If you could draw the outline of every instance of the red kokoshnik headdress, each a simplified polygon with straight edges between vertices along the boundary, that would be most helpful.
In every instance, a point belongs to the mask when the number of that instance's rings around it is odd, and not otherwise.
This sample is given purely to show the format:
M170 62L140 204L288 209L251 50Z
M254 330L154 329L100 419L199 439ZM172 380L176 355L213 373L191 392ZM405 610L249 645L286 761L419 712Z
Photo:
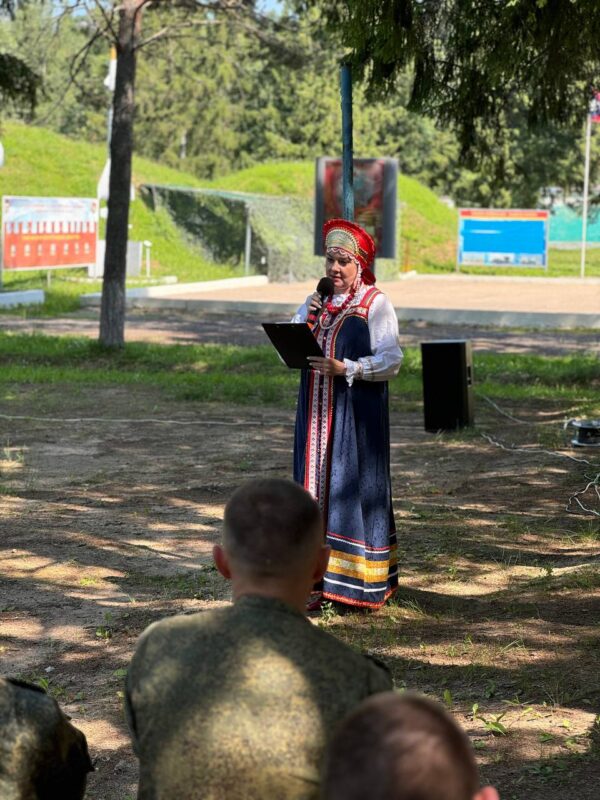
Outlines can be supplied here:
M373 262L375 255L375 244L373 239L365 230L355 223L342 219L331 219L326 222L323 227L324 246L326 251L330 248L342 249L360 264L362 282L367 285L375 284L375 277L369 268Z

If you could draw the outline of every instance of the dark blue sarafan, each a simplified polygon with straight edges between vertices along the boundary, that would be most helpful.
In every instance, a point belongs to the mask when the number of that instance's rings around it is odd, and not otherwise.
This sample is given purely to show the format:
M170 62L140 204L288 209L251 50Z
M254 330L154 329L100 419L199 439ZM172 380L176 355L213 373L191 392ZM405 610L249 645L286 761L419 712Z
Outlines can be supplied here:
M345 377L328 377L303 369L299 393L294 444L294 479L305 487L318 501L325 519L327 540L332 550L323 590L324 598L362 607L379 608L398 586L396 536L391 497L388 386L387 381L357 380L349 387ZM351 360L366 359L372 355L368 325L369 308L380 291L374 287L367 290L360 302L334 320L330 327L323 327L320 320L314 332L326 357Z

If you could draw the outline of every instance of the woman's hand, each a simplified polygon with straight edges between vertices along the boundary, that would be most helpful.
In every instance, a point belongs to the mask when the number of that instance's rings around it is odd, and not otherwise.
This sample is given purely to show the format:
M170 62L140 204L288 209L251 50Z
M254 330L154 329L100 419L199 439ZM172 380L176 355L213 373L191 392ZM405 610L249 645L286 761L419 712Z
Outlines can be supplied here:
M310 297L308 307L310 311L316 311L320 310L322 306L321 297L318 292L314 292Z
M309 357L308 358L310 368L320 374L331 376L342 376L346 374L346 367L344 362L332 358L316 357Z

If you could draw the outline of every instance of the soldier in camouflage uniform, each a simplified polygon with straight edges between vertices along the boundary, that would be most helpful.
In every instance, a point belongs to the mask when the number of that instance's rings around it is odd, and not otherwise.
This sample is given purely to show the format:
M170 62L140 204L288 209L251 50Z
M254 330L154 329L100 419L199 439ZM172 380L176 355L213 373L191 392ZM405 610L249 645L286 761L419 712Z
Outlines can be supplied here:
M88 752L85 736L71 724L54 699L50 697L38 686L14 679L0 677L0 800L80 800L84 796L87 773L93 769Z
M393 687L387 669L357 653L307 620L303 612L313 584L323 577L330 549L323 542L322 519L317 505L307 492L289 481L268 479L253 481L238 489L226 507L223 545L214 546L214 559L220 572L232 581L234 606L162 620L146 629L139 642L127 676L126 709L136 754L140 761L139 800L310 800L319 797L319 779L325 747L336 724L365 697Z

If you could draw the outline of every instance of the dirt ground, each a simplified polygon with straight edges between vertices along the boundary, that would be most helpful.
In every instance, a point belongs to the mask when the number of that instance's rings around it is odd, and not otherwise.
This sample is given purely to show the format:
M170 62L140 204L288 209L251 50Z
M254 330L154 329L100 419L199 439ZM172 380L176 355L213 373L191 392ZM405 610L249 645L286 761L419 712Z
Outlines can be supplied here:
M476 430L436 436L423 431L420 411L392 414L392 475L400 549L401 591L382 612L340 615L329 606L314 622L386 661L398 686L424 691L443 700L469 732L486 780L496 782L504 800L596 799L599 785L600 525L596 515L566 513L567 499L600 470L600 459L570 448L561 429L562 419L575 414L556 403L502 407L512 419L478 398ZM173 401L145 388L97 389L21 385L0 399L0 467L1 583L1 672L39 681L48 688L87 736L95 766L86 796L95 800L124 800L135 797L136 769L121 711L123 677L137 637L148 623L165 615L206 609L228 601L228 589L211 566L210 551L219 534L225 500L238 482L256 475L290 476L294 414L277 408L256 410ZM139 318L136 325L167 341L222 340L220 319ZM557 336L470 330L477 347L556 353ZM595 348L597 335L561 332L561 353ZM427 326L405 331L405 339L458 338L465 333ZM49 333L61 326L79 333L90 321L76 315L64 321L42 322ZM599 497L590 489L584 503L600 512ZM249 344L256 321L235 335ZM4 318L0 326L14 328L17 320Z

